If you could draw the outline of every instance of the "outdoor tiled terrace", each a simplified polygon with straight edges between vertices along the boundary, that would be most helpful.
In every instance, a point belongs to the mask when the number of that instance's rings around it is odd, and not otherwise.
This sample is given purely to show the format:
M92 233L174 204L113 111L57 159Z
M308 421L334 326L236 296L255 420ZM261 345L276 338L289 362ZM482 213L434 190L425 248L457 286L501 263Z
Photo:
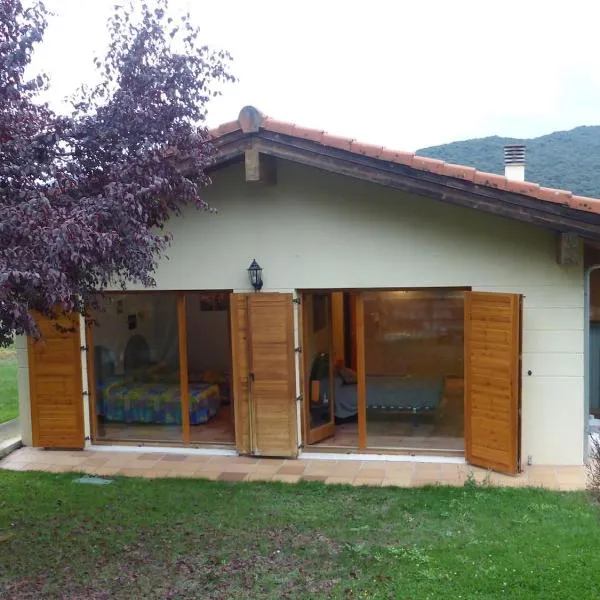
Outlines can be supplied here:
M586 488L586 472L584 467L567 467L533 466L517 476L508 476L472 467L467 464L385 460L301 458L297 460L263 459L250 457L153 452L144 450L128 451L110 450L56 451L27 448L21 448L0 461L1 469L55 472L80 472L101 476L128 476L150 478L186 477L228 481L278 481L292 483L303 481L317 481L332 484L414 487L430 484L463 485L470 477L479 482L502 486L538 486L559 490L578 490Z

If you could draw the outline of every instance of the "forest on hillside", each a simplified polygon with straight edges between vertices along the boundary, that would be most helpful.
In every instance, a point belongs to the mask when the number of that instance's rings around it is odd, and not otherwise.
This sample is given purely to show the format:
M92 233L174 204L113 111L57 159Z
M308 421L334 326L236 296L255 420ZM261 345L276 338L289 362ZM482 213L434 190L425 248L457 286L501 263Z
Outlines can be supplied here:
M452 163L471 166L483 171L501 174L504 172L504 145L521 143L526 145L526 180L548 187L570 190L577 194L595 197L600 197L600 126L582 126L571 130L557 132L531 139L522 139L494 136L451 143L417 150L418 155L439 159Z

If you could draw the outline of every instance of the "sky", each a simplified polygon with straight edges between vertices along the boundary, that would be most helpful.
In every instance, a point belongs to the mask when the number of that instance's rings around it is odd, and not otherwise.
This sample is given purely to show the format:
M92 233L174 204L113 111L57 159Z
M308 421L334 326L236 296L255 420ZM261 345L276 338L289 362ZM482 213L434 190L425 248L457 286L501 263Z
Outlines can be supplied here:
M239 81L224 88L224 94L209 106L209 126L236 119L241 107L251 103L268 116L372 143L409 151L458 140L495 135L526 138L583 125L600 125L600 50L597 42L600 4L597 0L475 0L301 0L170 0L174 11L189 9L209 46L229 50L234 58L232 69ZM94 81L93 57L105 51L107 40L105 23L116 0L45 0L53 13L43 44L37 49L32 68L46 71L52 84L46 98L55 110L65 110L63 99L84 82Z

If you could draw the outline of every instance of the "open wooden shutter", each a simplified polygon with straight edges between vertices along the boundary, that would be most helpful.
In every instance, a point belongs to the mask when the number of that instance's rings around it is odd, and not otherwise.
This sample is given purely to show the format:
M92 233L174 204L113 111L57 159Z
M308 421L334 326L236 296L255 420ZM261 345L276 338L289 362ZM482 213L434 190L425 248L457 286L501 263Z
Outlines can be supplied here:
M465 441L467 461L474 465L512 474L519 470L520 454L520 406L521 296L513 294L478 292L465 292Z
M250 295L248 303L248 318L250 334L250 346L251 388L250 392L251 408L254 418L253 426L255 449L255 454L266 456L296 456L298 451L297 442L297 424L295 394L294 336L292 295L283 293L261 293Z
M240 452L264 456L297 456L294 350L293 307L291 294L267 293L232 294L231 308L232 314L232 338L237 447Z
M72 330L63 332L58 330L55 322L36 314L36 319L43 336L38 342L30 339L28 349L31 415L33 445L38 447L79 449L84 447L85 441L83 411L83 391L81 365L81 353L79 329L79 315L67 315L59 319L59 325Z

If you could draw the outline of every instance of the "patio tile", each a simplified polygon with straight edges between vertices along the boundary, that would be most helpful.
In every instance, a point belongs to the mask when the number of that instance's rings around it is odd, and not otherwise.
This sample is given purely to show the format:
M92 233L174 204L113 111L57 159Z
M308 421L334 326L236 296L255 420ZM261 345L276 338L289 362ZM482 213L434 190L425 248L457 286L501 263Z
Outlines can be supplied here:
M74 472L74 470L71 466L67 465L46 465L44 469L37 468L34 470L38 470L52 473L57 473Z
M195 476L200 479L217 480L223 471L216 470L199 470L195 472Z
M271 479L271 481L276 481L288 483L297 483L300 479L300 475L283 474L275 473Z
M246 481L260 481L264 482L271 481L273 476L271 473L266 472L262 472L252 471L246 476Z
M119 475L120 475L131 477L144 477L147 472L147 470L145 469L133 468L124 468L120 470Z
M148 470L147 472L145 469L142 476L147 479L153 479L166 478L168 473L168 471L164 470Z
M22 462L15 462L10 464L2 465L2 468L7 470L16 471L41 470L45 470L35 463Z
M193 473L198 471L199 467L197 464L185 462L177 463L170 463L161 461L156 464L150 464L148 468L153 469L162 470L166 470L175 471L181 473Z
M120 468L114 467L100 467L93 470L93 474L97 475L108 476L114 476L119 474L120 472Z
M338 477L328 477L325 479L325 483L328 484L341 484L352 485L354 481L355 477L345 477L342 476Z
M356 476L361 469L361 464L357 461L340 461L332 470L335 474L335 476L341 476L341 477L349 475Z
M258 462L259 467L267 466L267 465L273 468L275 467L279 468L284 465L287 461L285 459L267 458L260 458Z
M95 455L94 457L88 458L83 462L82 462L80 466L85 467L101 466L106 464L108 462L109 458L105 456L101 456Z
M184 461L187 457L186 455L180 454L164 454L166 455L162 456L161 461L170 462L180 462Z
M387 487L412 487L412 477L407 477L397 478L385 477L382 482L382 486Z
M166 455L162 454L150 453L146 453L138 456L136 460L143 461L153 461L155 462L163 458Z
M356 477L353 482L353 485L358 486L381 486L383 482L383 477L379 478L373 477Z
M299 464L296 465L292 464L285 464L276 472L280 474L292 475L296 475L301 474L305 472L305 465Z
M370 467L368 468L364 468L359 471L356 478L365 479L378 479L383 480L386 474L385 468L378 468Z
M232 482L245 480L248 474L243 472L222 472L219 477L219 481L230 481Z
M327 476L319 475L305 475L301 477L301 481L310 482L318 482L325 483L328 478Z
M548 476L544 477L540 476L536 476L532 477L529 477L524 485L531 487L539 487L547 489L558 489L559 484L555 476Z
M259 463L260 459L255 457L245 456L239 456L235 457L230 457L233 463L237 464L250 465L256 465Z
M586 489L586 485L581 485L577 483L565 483L559 482L558 485L558 489L561 491L582 491Z

